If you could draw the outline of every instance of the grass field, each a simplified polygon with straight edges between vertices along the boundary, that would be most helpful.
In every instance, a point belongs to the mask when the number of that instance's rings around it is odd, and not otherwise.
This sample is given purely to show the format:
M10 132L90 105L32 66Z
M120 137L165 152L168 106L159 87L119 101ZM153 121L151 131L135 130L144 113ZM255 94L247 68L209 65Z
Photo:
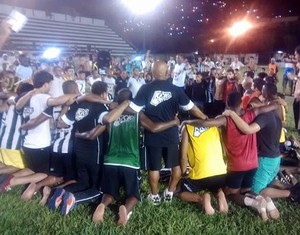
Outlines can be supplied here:
M116 224L118 205L114 205L106 211L104 224L100 225L96 225L92 223L91 216L97 204L76 207L68 216L63 217L57 212L51 212L46 208L38 205L39 198L38 196L29 202L24 202L20 201L19 197L21 193L22 187L17 187L6 193L0 194L0 234L109 234L185 234L189 235L196 234L290 234L300 234L300 212L298 204L293 204L287 200L276 200L275 203L281 213L281 218L277 221L269 221L265 223L261 221L256 214L246 208L241 208L229 203L229 213L225 215L217 213L213 216L208 216L203 213L202 209L195 205L191 204L185 203L175 198L171 204L163 203L162 205L155 207L145 201L139 204L135 210L126 227L117 227ZM293 129L292 108L291 109L292 97L286 97L290 107L288 114L287 123L289 132ZM148 192L149 188L146 178L142 184L142 193L145 199Z

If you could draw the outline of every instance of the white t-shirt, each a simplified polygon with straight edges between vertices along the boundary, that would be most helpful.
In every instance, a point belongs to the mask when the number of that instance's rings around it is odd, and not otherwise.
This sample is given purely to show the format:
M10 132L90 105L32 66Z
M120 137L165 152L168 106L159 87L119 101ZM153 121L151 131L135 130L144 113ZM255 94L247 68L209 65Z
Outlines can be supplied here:
M17 65L16 72L17 77L19 77L21 81L26 80L32 77L33 71L31 67L30 66L28 67L22 66L24 65L19 65L18 67Z
M60 78L53 76L53 82L51 83L50 92L49 90L49 95L53 97L58 97L64 94L63 91L62 86L64 82L65 81L61 78Z
M133 98L135 97L141 86L145 84L145 80L142 78L138 78L136 79L132 77L130 77L128 81L128 82L127 86L132 93Z
M185 85L186 75L185 64L183 63L181 64L176 64L174 70L173 84L178 87L184 87Z
M88 80L91 85L93 85L94 82L98 81L102 81L101 77L99 77L95 79L91 76L87 78L89 79Z
M83 80L75 80L76 83L78 87L79 91L82 95L86 93L86 82Z
M115 88L116 82L114 78L112 77L108 78L110 77L105 77L103 81L105 83L108 85L108 93L111 94L112 98L114 98L115 92Z
M167 64L168 64L168 65L169 70L171 66L175 66L176 63L175 60L169 60Z
M38 149L42 148L49 147L51 143L50 124L50 120L48 119L33 129L29 130L25 136L23 146L29 148L34 149ZM30 119L36 118L39 115L48 107L47 102L50 97L50 95L46 94L35 94L30 100Z
M244 64L239 61L235 62L236 61L233 61L230 66L233 70L238 69L239 71L241 67L244 67Z

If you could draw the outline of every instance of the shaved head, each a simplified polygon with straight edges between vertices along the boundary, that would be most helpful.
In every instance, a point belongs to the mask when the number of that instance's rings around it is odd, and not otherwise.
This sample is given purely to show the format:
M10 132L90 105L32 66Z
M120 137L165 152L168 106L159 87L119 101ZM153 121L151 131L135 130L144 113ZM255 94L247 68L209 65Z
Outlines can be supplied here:
M157 60L159 61L154 62L152 66L152 74L154 79L157 80L167 80L168 68L167 64L163 61Z

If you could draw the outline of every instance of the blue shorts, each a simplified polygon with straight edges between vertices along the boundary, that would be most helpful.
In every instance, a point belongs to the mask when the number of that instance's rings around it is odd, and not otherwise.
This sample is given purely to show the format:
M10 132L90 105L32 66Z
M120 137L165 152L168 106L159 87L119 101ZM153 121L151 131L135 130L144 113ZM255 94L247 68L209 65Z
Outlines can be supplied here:
M258 194L271 183L276 176L279 171L280 167L280 156L274 158L270 157L259 157L258 159L259 165L256 173L254 176L253 182L252 189L253 192Z

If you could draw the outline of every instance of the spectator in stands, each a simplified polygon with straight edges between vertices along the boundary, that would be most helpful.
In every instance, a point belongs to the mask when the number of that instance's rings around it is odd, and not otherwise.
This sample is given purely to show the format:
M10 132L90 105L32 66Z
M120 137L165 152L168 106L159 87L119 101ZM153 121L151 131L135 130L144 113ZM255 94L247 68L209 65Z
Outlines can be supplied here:
M176 62L177 61L175 61L173 56L170 56L167 65L168 63L168 69L170 70L174 69Z
M110 69L108 69L107 72L107 76L104 77L103 82L107 84L108 88L108 90L109 96L111 100L114 99L115 94L115 90L116 82L114 77L113 76L113 71Z
M246 66L248 68L249 68L250 71L255 72L256 72L257 66L257 65L253 56L250 56L249 60Z
M78 75L75 81L78 86L79 91L82 95L85 94L90 91L90 88L87 81L86 76L87 73L84 71L80 71L79 70Z
M75 72L74 67L68 66L66 66L64 70L64 74L63 77L64 81L71 80L75 80Z
M134 68L132 72L132 77L129 78L127 86L132 93L133 97L134 98L137 94L142 85L146 84L144 78L140 78L139 75L139 70L136 68Z
M234 57L233 61L230 66L230 68L234 70L236 69L240 70L243 66L244 67L246 66L241 62L239 61L238 57Z
M215 64L211 59L210 57L206 56L203 62L203 63L207 65L210 71L212 68L215 68Z
M119 90L120 90L127 87L128 74L127 74L126 70L122 70L116 80L115 94L118 94Z
M224 89L224 93L223 97L224 103L227 103L227 98L230 93L234 91L239 91L238 82L237 78L235 77L234 70L232 69L228 69L227 72L227 80L225 82Z
M87 80L89 85L92 86L94 82L98 81L102 81L102 80L98 72L98 70L93 70L92 73L92 75L87 78Z
M268 75L270 76L274 76L278 82L277 72L278 74L279 69L277 64L275 58L271 58L270 62L268 66Z
M145 76L145 82L148 83L152 82L153 81L152 74L151 73L147 73Z
M289 95L292 95L293 89L293 80L292 80L288 78L292 76L290 75L295 73L295 68L293 62L290 58L289 55L285 55L283 58L285 63L284 66L284 71L282 83L282 89L283 95L286 95L286 89L288 85L289 91Z
M176 64L173 73L174 73L173 78L173 84L183 90L185 85L187 73L186 70L187 70L187 66L185 62L184 63L185 59L184 56L182 54L178 54L177 56L176 54Z
M30 58L25 55L26 54L21 54L19 57L19 64L16 68L16 74L20 79L20 81L24 81L32 78L33 72L33 71L30 65Z
M61 67L57 66L54 66L52 70L53 78L53 80L51 84L50 90L49 92L50 96L54 97L58 97L62 95L63 95L62 85L64 81L64 79L62 77L62 71Z

